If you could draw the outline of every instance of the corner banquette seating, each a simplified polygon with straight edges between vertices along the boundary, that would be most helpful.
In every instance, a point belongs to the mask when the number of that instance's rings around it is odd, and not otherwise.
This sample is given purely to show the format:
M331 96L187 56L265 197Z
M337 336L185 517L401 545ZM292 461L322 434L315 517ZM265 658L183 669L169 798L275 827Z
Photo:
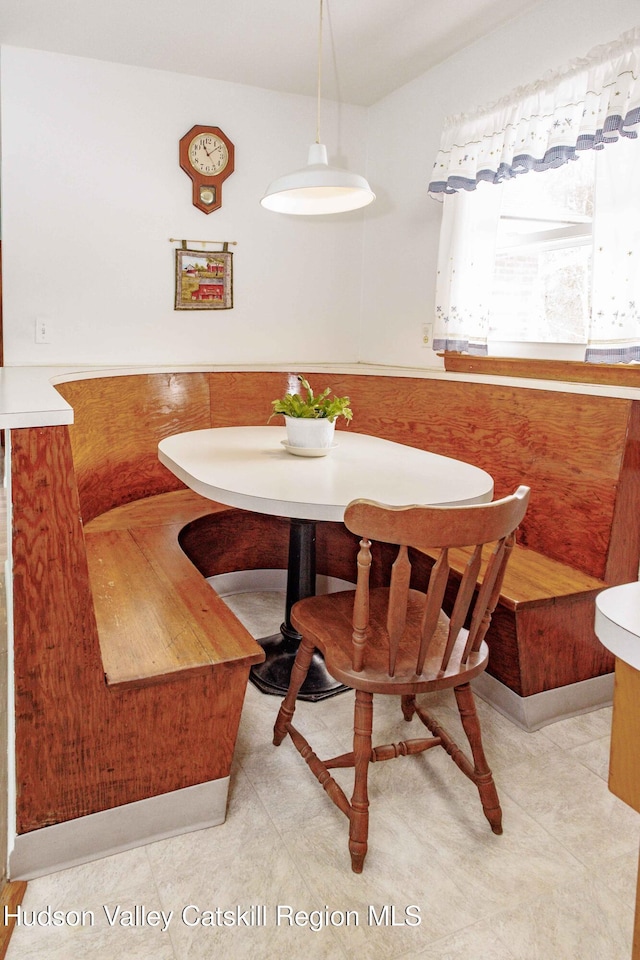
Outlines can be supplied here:
M289 389L287 372L210 371L87 376L57 384L74 411L73 425L12 430L13 604L15 655L17 827L18 834L229 775L249 668L263 653L203 578L230 571L286 567L288 522L211 503L187 490L157 459L157 442L165 436L193 428L266 423L273 399ZM494 476L496 498L508 495L520 481L531 488L531 502L514 548L487 639L490 654L488 674L522 699L612 672L613 660L593 633L594 597L603 586L636 579L640 552L638 504L640 413L637 400L440 378L322 372L307 373L312 382L351 397L354 419L351 429L468 460ZM358 541L341 524L317 524L317 573L348 579L352 575ZM453 575L460 575L467 558L451 552ZM415 577L422 576L433 560L425 554L415 566Z
M529 498L529 489L523 485L511 496L482 505L392 507L369 500L355 500L346 507L343 523L360 538L355 589L302 599L292 607L292 622L302 638L292 670L290 685L275 722L273 742L279 746L287 733L330 798L349 820L349 846L353 871L361 874L367 850L369 809L367 781L369 763L422 753L436 746L442 747L465 775L477 786L484 813L494 833L502 834L502 813L495 784L484 754L480 726L470 682L487 668L489 653L484 639L499 596L505 571ZM293 724L296 699L317 648L322 653L330 676L355 691L353 750L323 762ZM373 747L373 694L398 696L407 722L416 715L432 735ZM471 760L416 696L452 688L471 752ZM450 573L449 549L463 546L470 549L469 559L458 585L450 617L443 608ZM393 545L396 556L389 573L388 586L370 588L371 570L378 544ZM420 590L412 587L411 551L436 551L436 560ZM337 767L354 767L354 785L351 802L328 770ZM417 809L428 810L428 798L417 798ZM404 771L399 764L394 773L401 777Z

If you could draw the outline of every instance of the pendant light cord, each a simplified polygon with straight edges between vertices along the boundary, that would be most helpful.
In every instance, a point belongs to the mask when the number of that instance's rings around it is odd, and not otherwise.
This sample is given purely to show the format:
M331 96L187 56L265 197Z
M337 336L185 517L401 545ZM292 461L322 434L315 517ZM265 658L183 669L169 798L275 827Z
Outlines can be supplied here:
M320 144L320 117L321 95L322 65L322 48L323 26L323 0L320 0L319 36L318 47L318 59L317 82L317 112L316 135L316 143Z

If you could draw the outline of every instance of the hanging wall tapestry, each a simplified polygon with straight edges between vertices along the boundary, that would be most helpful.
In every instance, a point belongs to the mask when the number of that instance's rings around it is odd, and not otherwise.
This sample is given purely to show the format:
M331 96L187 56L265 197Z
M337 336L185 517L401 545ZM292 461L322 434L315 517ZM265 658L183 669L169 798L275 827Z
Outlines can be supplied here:
M233 307L233 254L229 251L225 242L223 252L209 252L198 250L176 249L176 271L175 310L202 310L229 309Z

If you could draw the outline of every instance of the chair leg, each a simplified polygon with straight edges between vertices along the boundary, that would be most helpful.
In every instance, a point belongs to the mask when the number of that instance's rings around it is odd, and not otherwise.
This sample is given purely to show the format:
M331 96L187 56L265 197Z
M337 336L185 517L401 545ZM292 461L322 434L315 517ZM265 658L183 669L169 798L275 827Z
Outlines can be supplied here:
M407 721L411 721L415 712L415 705L416 699L415 695L402 695L401 700L401 706L404 718Z
M351 803L349 844L353 872L361 874L367 850L369 809L367 783L368 767L371 755L372 737L373 694L357 689L355 698L354 719L354 765L355 769L354 788Z
M502 812L496 788L491 771L486 760L482 743L480 723L477 714L473 694L469 682L454 688L454 691L462 724L470 746L474 762L474 774L473 779L478 789L484 812L493 832L498 835L502 833Z
M292 669L288 691L281 705L274 727L274 734L273 741L274 745L280 745L287 732L287 724L291 722L294 715L297 695L307 675L315 648L311 641L303 638L300 643Z

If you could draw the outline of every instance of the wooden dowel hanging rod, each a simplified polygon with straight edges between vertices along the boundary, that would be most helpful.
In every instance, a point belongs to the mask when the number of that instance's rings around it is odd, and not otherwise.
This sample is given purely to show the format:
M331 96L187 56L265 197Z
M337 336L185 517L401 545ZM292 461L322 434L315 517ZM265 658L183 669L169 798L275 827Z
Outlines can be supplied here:
M181 242L206 244L221 243L227 243L231 245L237 245L239 241L202 240L184 240L181 238L169 238L169 242Z

